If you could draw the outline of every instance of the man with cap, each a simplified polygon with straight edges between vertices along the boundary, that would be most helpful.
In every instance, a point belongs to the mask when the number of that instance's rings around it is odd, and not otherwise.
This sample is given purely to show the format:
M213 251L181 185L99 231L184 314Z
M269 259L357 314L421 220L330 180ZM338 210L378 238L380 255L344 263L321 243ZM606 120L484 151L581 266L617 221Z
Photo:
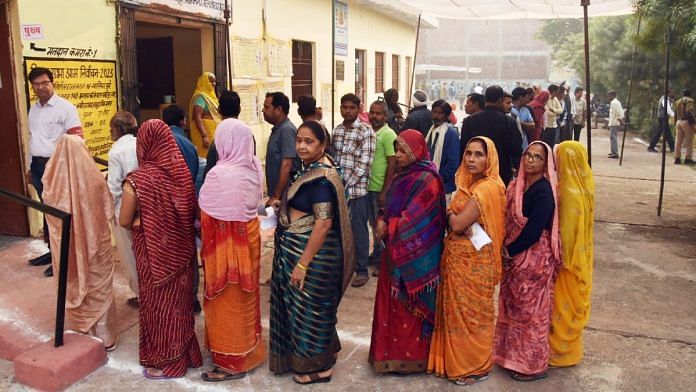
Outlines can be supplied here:
M413 94L412 98L413 106L402 126L400 130L415 129L422 133L424 137L427 136L428 132L433 124L431 111L427 107L428 96L423 90L416 90Z

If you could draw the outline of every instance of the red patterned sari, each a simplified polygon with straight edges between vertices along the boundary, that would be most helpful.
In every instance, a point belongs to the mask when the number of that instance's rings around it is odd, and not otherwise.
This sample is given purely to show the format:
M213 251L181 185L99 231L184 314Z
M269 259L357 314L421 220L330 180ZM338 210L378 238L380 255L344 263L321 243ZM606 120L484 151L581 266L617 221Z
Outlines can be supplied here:
M137 154L140 168L128 175L127 180L134 189L138 200L141 223L132 228L134 250L139 281L140 363L144 366L163 370L164 376L181 378L189 367L201 367L202 359L194 328L193 303L193 272L191 260L195 251L194 226L195 191L187 167L168 126L160 120L149 120L141 125L137 139Z

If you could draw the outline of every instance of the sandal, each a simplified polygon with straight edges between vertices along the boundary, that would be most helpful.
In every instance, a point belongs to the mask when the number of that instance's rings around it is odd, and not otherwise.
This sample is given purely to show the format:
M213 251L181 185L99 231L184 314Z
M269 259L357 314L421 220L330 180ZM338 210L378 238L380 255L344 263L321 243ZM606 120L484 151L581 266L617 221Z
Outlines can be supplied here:
M148 371L148 368L144 368L142 372L142 374L145 378L153 380L165 380L170 379L177 378L179 377L173 377L167 376L163 373L160 375L154 375Z
M319 376L320 371L315 373L303 374L297 374L293 377L293 381L298 384L302 385L306 385L320 383L327 383L331 381L332 376L331 374L327 376L323 377ZM304 376L310 377L308 381L302 381L297 377Z
M486 381L489 377L489 373L485 373L487 374L477 375L473 375L462 377L453 382L457 385L464 386L468 386L473 385L479 382Z
M548 373L546 372L539 373L530 375L523 374L515 372L513 372L509 375L515 380L521 382L529 382L544 379L548 377Z
M248 372L231 373L227 371L223 370L216 366L210 371L202 373L201 376L202 380L208 382L217 382L244 378ZM219 375L223 375L223 377L214 377L214 375Z
M357 275L353 280L351 284L351 286L357 288L357 287L361 287L363 286L368 282L369 278L367 274L363 275Z

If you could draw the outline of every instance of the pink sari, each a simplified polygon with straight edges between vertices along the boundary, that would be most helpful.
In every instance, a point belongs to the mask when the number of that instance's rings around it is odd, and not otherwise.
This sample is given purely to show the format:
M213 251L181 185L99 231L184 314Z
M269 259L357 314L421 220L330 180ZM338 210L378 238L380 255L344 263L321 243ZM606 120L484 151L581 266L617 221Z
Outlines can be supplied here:
M549 335L553 298L554 282L557 270L561 266L559 229L558 222L558 209L555 208L551 230L545 229L539 241L526 250L513 257L512 266L504 269L500 290L499 311L495 336L494 360L499 366L526 375L531 375L545 372L548 368L549 352ZM527 219L522 212L523 197L526 186L526 177L524 167L527 161L523 156L518 178L512 181L507 190L508 209L506 215L506 247L515 241L527 223ZM557 206L557 182L552 150L547 144L538 141L531 144L541 143L547 151L547 167L544 177L550 182Z

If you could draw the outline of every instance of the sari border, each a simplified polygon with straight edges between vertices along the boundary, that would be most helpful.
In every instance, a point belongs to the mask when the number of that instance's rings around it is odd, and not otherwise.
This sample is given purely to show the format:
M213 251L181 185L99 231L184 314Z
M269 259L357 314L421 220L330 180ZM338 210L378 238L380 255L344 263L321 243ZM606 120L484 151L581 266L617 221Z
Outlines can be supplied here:
M345 188L343 184L343 179L334 167L319 167L310 170L288 187L282 199L279 214L279 223L287 229L291 225L288 212L288 201L292 199L303 185L324 178L333 186L336 192L341 233L341 244L343 252L343 283L342 292L345 292L352 278L356 264L355 251L349 211L345 195ZM333 163L333 159L329 156L326 157Z

